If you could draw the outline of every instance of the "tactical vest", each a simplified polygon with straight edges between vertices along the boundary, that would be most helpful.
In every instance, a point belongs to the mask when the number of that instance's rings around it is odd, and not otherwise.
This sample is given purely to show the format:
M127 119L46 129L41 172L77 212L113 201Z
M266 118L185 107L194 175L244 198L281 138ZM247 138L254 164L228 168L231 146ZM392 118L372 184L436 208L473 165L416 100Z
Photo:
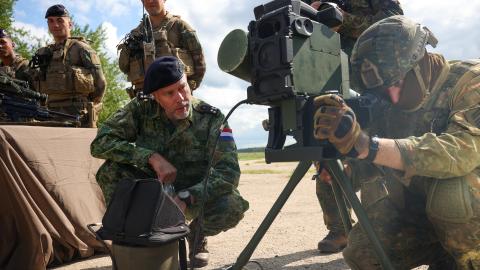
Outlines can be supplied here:
M21 67L23 65L27 66L28 64L28 62L22 57L18 55L16 55L12 64L13 65L7 66L2 64L1 66L0 64L0 72L1 72L13 78L16 78L17 72Z
M56 101L63 101L70 100L73 98L80 100L87 98L89 94L95 91L93 71L89 68L76 65L71 62L71 48L75 45L82 42L86 43L83 38L68 38L63 46L52 45L40 49L38 53L40 55L50 55L50 60L45 73L41 77L39 82L40 92L45 93L49 95L49 103ZM81 44L77 45L80 46L84 46Z
M414 112L407 113L391 107L386 113L381 125L372 130L381 137L390 138L406 138L410 136L418 137L430 132L439 135L447 130L449 122L456 112L451 110L453 99L466 84L475 77L480 75L480 61L456 61L450 63L450 70L446 79L439 89L429 94L428 99L421 109ZM410 186L409 190L415 193L419 192L425 194L426 210L430 217L449 222L467 222L473 215L470 190L467 178L472 177L477 178L480 171L478 168L465 176L448 179L439 179L420 176L414 176L412 181L418 180L414 187ZM390 177L396 178L401 182L393 181L388 181L389 196L398 206L404 205L403 189L394 183L404 182L394 174L390 174ZM478 131L473 132L480 135Z
M159 28L153 30L154 47L155 57L156 58L163 56L174 56L181 60L185 67L185 74L188 76L194 74L194 62L192 56L185 48L181 48L180 42L182 33L172 32L174 30L173 26L181 18L175 14L170 17L166 17L163 21ZM145 73L149 66L155 59L152 57L148 57L144 51L145 56L132 55L131 48L127 48L126 44L124 43L117 46L120 51L119 66L122 71L127 74L128 80L134 84L137 89L143 89L143 82ZM141 36L142 21L139 27L138 27L132 31L131 36ZM141 48L135 48L135 50L143 50L145 46L138 42L136 46L144 46ZM174 40L169 40L169 34L174 36Z

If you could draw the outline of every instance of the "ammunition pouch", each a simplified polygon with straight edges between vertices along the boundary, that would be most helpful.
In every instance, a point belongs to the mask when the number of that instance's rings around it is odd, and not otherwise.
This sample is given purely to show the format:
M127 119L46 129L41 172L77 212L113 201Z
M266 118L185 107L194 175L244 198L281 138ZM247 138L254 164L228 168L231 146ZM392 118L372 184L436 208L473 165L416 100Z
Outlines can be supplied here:
M87 105L87 116L86 122L84 127L95 128L98 126L96 124L98 120L98 116L103 106L103 103L94 104L93 102L88 102Z
M136 85L136 84L143 83L145 70L143 62L143 58L139 58L133 57L135 58L130 57L129 68L129 70L127 74L128 81L129 81Z
M458 177L458 178L434 180L431 181L427 196L427 200L426 211L429 217L435 219L442 221L454 223L467 223L473 216L472 200L468 185L465 177Z
M57 71L55 72L47 72L45 75L45 79L44 81L40 81L40 86L41 92L45 93L49 95L55 94L59 94L62 92L72 92L67 90L69 88L67 84L67 79L69 76L64 72L66 71Z
M184 237L189 233L189 229L185 222L185 217L171 197L166 194L163 190L162 184L156 179L123 179L118 182L105 214L102 220L103 226L97 233L104 240L111 240L115 243L140 246L161 246L172 242Z
M94 80L93 75L90 69L85 68L81 67L71 67L72 71L72 76L75 92L78 94L87 94L91 93L95 91L94 84Z
M121 71L125 74L128 74L129 70L130 62L130 54L128 49L125 44L121 44L118 46L119 56L119 67Z
M169 45L168 38L167 34L168 34L166 30L159 30L153 32L153 35L155 42L157 56L164 56L173 55L171 50L171 46Z
M194 68L194 64L193 59L191 55L188 51L182 49L176 48L175 47L175 51L174 56L175 56L179 59L180 59L184 66L186 75L189 76L193 75L195 72Z

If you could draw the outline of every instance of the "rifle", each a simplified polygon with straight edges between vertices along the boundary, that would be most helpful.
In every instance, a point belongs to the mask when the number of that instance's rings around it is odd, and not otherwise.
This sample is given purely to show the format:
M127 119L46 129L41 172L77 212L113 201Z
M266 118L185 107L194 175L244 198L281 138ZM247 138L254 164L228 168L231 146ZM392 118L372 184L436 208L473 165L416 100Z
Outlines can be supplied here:
M33 119L41 121L47 121L51 120L60 121L66 121L71 122L70 125L79 126L79 116L50 110L42 106L48 100L48 95L36 92L28 88L28 83L26 82L14 79L0 72L0 109L8 118L12 122L23 122L27 119Z
M148 67L155 59L155 44L153 36L153 30L151 22L148 15L144 12L142 21L143 21L142 33L143 35L143 41L144 63L144 68Z
M155 42L153 36L153 30L151 22L148 15L144 12L141 25L142 25L142 29L141 34L128 34L125 38L123 42L124 46L129 52L130 57L134 58L141 61L140 70L140 75L144 75L148 66L154 61L156 57L155 52ZM125 89L128 94L130 98L138 97L139 98L147 98L140 92L132 87L129 87Z

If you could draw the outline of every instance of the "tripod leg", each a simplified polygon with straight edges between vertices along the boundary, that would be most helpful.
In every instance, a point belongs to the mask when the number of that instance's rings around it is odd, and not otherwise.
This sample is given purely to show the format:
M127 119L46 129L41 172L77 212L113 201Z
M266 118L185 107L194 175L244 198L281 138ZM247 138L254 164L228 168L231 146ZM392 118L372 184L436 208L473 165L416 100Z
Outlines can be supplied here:
M342 222L343 223L346 235L351 231L352 227L352 225L350 217L344 197L341 189L338 183L334 180L331 184L332 184L332 188L339 212Z
M360 224L371 242L375 252L376 253L381 264L383 269L388 270L392 270L394 269L387 255L386 254L382 244L379 240L367 215L365 210L361 204L353 189L349 180L345 174L343 170L343 163L339 160L326 160L327 169L331 175L334 181L338 183L344 194L347 199L352 207L358 219Z
M230 266L227 270L241 270L243 266L247 264L256 248L267 231L295 188L311 166L311 161L301 161L297 166L292 175L289 181L275 202L270 210L249 242L237 259L234 265Z

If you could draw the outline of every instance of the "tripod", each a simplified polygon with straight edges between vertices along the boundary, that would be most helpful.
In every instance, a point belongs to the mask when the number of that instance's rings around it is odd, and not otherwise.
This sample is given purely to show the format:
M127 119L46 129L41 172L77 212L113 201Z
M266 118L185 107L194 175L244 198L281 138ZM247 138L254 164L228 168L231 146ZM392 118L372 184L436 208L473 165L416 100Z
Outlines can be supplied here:
M378 257L383 269L390 270L394 269L366 214L365 210L362 206L343 170L343 165L340 160L332 159L330 160L325 160L327 170L333 178L332 186L339 211L347 233L351 230L352 226L347 210L344 197L348 200L358 219L360 224L367 235L373 246L374 250ZM225 270L241 270L249 261L254 251L292 193L300 181L305 175L313 162L304 160L299 162L288 182L255 233L239 256L234 264Z

